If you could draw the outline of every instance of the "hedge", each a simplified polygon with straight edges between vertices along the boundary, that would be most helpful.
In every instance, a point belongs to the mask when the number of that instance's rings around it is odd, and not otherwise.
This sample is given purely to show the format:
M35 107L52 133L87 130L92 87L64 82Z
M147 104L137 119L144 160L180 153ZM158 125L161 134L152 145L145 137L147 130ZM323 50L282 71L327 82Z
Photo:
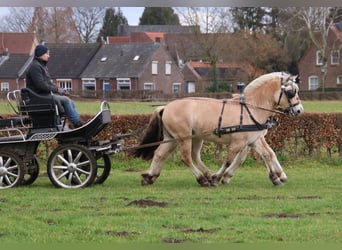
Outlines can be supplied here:
M342 158L342 113L305 113L297 117L292 117L281 115L277 115L279 126L269 129L266 139L269 144L277 154L298 157L318 157L327 156L333 158ZM148 124L150 117L149 113L144 115L111 115L112 122L96 136L96 140L110 140L114 136L118 136L121 134L129 134L142 128ZM208 152L213 153L216 158L223 158L222 153L224 153L224 145L205 143L203 149L204 153ZM138 144L143 132L139 132L125 138L124 147L133 147ZM55 140L49 141L42 141L45 152L38 152L40 157L44 158L43 155L47 156L56 145ZM90 119L92 115L81 115L85 119Z
M293 117L282 115L277 115L279 126L269 129L266 139L269 144L277 154L284 154L296 157L302 156L319 157L326 155L329 157L342 157L342 113L305 113L297 117ZM113 115L111 124L107 127L97 136L99 140L104 139L109 139L114 135L128 133L135 131L148 124L150 115ZM142 133L125 139L125 147L134 146L138 143ZM216 150L222 150L222 145L216 145Z

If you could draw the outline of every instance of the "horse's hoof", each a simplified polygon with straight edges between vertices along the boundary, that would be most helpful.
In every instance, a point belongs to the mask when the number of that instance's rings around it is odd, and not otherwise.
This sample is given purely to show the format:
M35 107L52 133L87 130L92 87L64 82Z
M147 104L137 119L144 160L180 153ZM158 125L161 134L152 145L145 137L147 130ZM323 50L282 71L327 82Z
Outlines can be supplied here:
M210 183L212 187L218 187L219 183L219 178L215 175L213 175L211 179L211 182Z
M197 181L202 187L209 187L210 185L210 184L206 178L202 176L202 178L201 176L198 180L197 178Z
M141 184L142 186L146 185L150 185L154 183L154 179L152 175L151 177L149 174L142 174L141 176L144 178L141 180Z

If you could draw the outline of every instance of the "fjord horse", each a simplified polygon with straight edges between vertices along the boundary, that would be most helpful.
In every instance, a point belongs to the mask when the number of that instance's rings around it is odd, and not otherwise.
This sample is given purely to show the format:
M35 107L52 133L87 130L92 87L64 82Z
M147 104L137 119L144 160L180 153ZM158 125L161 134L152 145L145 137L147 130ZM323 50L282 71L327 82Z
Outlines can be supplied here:
M157 108L152 115L146 132L140 143L141 147L137 148L134 153L135 157L140 157L146 160L152 160L149 170L142 174L141 185L153 184L160 175L164 162L179 144L180 148L181 160L190 168L200 186L217 186L221 178L223 183L228 183L236 170L244 161L250 148L254 149L263 159L268 170L269 177L275 186L287 182L287 177L280 164L274 152L266 142L265 137L267 131L273 124L273 117L276 111L296 116L304 111L298 94L299 90L295 77L283 72L275 72L260 76L248 84L241 94L235 94L232 99L222 100L207 98L187 98L175 100L164 106ZM200 153L204 140L228 145L226 161L215 174L211 174L202 161Z

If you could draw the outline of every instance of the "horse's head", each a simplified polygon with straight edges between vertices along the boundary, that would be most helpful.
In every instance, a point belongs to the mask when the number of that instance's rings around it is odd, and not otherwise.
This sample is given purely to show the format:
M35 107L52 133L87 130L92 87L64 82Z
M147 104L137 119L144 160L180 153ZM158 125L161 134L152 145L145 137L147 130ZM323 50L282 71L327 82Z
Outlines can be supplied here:
M289 114L293 116L296 116L302 113L304 110L299 97L299 89L298 85L299 81L300 81L299 76L292 76L290 75L286 78L281 77L281 88L279 97L277 105L279 109L284 111Z

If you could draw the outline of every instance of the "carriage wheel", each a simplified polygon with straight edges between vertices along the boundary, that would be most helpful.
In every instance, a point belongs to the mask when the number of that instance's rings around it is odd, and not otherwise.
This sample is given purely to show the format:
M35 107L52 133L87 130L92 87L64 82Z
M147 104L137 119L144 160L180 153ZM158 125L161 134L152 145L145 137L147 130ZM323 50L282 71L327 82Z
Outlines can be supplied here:
M86 187L92 184L96 176L97 172L97 167L95 159L90 151L84 146L76 144L71 145L64 145L60 146L53 151L49 157L47 165L47 172L50 180L56 187L71 188L75 188Z
M24 175L23 180L21 184L24 185L29 185L33 183L38 177L39 173L39 169L40 169L38 158L34 155L31 162L26 166L26 169Z
M102 184L108 177L110 173L111 167L111 162L109 156L106 154L101 155L103 156L96 157L97 170L97 174L94 184Z
M22 182L24 175L24 166L23 162L21 158L10 152L0 151L0 189L4 189L14 187L18 185Z

